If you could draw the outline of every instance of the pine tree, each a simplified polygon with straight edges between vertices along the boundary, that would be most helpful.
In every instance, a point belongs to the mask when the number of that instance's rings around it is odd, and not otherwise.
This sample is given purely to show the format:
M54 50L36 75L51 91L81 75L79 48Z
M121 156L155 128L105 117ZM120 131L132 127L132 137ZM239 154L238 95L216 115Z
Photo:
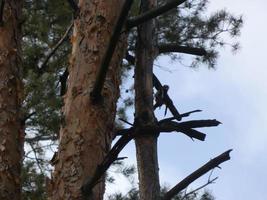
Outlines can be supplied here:
M74 187L76 192L82 184L81 179L85 180L87 176L92 178L97 165L101 166L103 158L108 151L114 135L114 125L116 102L119 95L118 87L120 83L121 71L125 69L117 68L122 61L122 55L125 48L121 48L117 56L116 69L111 64L110 69L114 69L114 75L110 77L111 71L106 79L106 86L103 91L103 97L105 108L92 105L90 96L97 73L97 68L103 60L103 55L115 22L117 18L113 16L112 23L108 28L108 32L102 32L101 25L106 23L107 15L113 15L115 10L117 15L120 6L116 0L110 7L113 11L106 13L106 3L99 1L99 8L97 13L92 12L91 16L86 13L92 9L79 3L80 11L75 10L74 18L76 16L74 33L72 40L73 47L69 70L66 70L67 62L66 56L70 49L70 45L63 43L53 56L49 57L50 49L60 38L66 28L67 24L70 24L71 14L66 1L27 1L27 9L39 10L33 13L26 13L31 22L25 26L24 49L29 57L24 59L26 83L26 102L24 106L26 123L29 132L25 140L35 148L40 150L40 140L56 140L60 122L62 125L61 134L61 148L53 161L56 165L56 179L54 187L62 181L70 182L72 176L63 177L69 170L60 170L63 166L63 161L66 157L63 146L67 143L68 161L73 164L76 154L72 151L83 145L88 145L99 140L102 145L88 151L95 152L96 160L88 170L73 170L80 175L72 178L82 177ZM218 47L226 44L221 37L221 33L230 33L230 36L237 36L243 19L234 17L225 11L221 11L207 18L202 16L208 1L190 0L156 19L155 29L158 34L158 44L153 44L155 50L152 61L144 61L151 63L159 54L171 54L173 59L182 59L171 52L198 54L191 66L195 66L200 63L206 62L213 68L216 58L216 51ZM136 50L136 42L140 35L132 26L128 39L128 52L126 57L129 62L129 65L140 62L138 56L140 52ZM60 100L60 93L63 94L69 72L68 93L64 96L65 100L64 110L62 118L59 110L61 105ZM74 137L74 135L84 136L85 132L91 134L91 142ZM138 1L135 1L134 7L131 13L136 16L140 14ZM85 163L91 162L86 154L80 165L76 163L74 169L78 169ZM82 111L75 114L70 112L77 104ZM69 140L78 141L77 145L68 141L69 131L73 134ZM41 21L46 21L45 26L37 26ZM166 1L159 1L159 6L165 5ZM144 121L136 119L135 125ZM88 120L91 124L81 125ZM125 42L120 41L119 45L124 46ZM85 29L87 22L91 28ZM103 188L103 182L97 186ZM150 91L150 108L152 95ZM93 123L97 126L94 132ZM99 196L103 196L102 188ZM87 65L95 67L88 69ZM80 74L76 78L73 74ZM56 189L53 194L58 195ZM110 113L110 118L105 120ZM92 118L88 116L92 112ZM78 131L82 134L74 134ZM78 195L75 191L72 195ZM234 49L238 46L233 44ZM223 24L228 28L225 30ZM75 123L78 127L74 129ZM107 129L103 128L104 123ZM91 19L95 19L91 24ZM93 63L92 58L96 58ZM82 80L82 85L78 82ZM129 99L130 104L133 99ZM95 22L96 26L92 26Z
M120 67L126 44L121 36L122 41L117 46L117 50L111 62L105 83L101 95L92 93L91 92L95 85L99 71L106 45L109 41L111 33L118 16L118 9L123 8L117 0L112 1L99 1L93 2L85 1L81 1L79 5L79 14L74 23L74 29L72 39L72 51L70 61L69 71L68 88L64 101L63 115L64 119L64 123L61 128L59 139L59 149L55 159L55 169L52 179L52 188L51 199L59 200L62 199L81 199L85 195L91 195L94 200L103 199L104 189L104 177L101 178L102 181L95 186L92 195L86 191L81 192L81 188L88 177L92 177L98 166L103 160L110 147L113 136L113 132L116 109L116 103L119 96L120 74Z
M20 24L22 19L21 14L22 1L18 0L10 0L8 1L1 1L0 8L0 199L14 199L18 200L21 199L21 179L20 177L23 151L24 135L24 128L21 124L20 110L23 97L23 89L21 79L21 37Z

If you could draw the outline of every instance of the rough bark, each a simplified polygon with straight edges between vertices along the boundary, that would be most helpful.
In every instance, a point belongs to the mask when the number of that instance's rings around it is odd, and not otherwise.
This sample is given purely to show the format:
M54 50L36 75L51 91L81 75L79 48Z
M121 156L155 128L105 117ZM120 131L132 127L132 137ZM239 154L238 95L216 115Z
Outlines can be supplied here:
M21 34L19 26L19 21L21 18L22 1L18 0L9 0L5 2L1 15L0 36L0 199L10 199L17 200L21 199L21 181L20 176L22 159L23 153L24 131L23 127L21 127L20 118L20 107L22 100L23 92L21 79L20 81L21 48L20 44Z
M90 98L90 93L96 79L96 75L115 23L122 5L123 1L113 0L80 0L79 5L79 15L74 24L74 31L72 39L73 48L70 63L69 72L68 87L67 92L64 98L64 106L63 111L65 124L60 131L60 142L52 183L53 191L51 195L51 199L56 200L77 200L84 199L81 192L81 187L87 178L93 175L98 165L103 159L110 147L113 136L113 129L116 110L116 103L119 96L120 72L120 67L126 46L125 37L121 35L121 39L113 56L102 92L102 102L97 104L93 104ZM105 184L103 180L96 185L90 198L96 200L103 199Z
M155 46L156 44L154 19L143 24L138 27L138 38L136 50L135 86L135 92L136 96L135 103L135 125L141 127L147 125L153 126L156 121L153 110L153 63L155 56ZM158 135L156 134L145 135L145 133L140 133L140 136L135 139L137 159L139 182L140 200L159 200L160 198L159 172L157 153L157 139ZM141 0L141 12L144 12L152 8L156 5L156 0Z

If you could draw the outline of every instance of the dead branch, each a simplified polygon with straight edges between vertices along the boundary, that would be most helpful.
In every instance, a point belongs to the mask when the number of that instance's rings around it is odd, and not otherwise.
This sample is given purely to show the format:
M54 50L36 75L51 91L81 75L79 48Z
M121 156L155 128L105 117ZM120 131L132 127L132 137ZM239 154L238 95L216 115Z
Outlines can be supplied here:
M72 22L65 32L64 34L54 47L52 48L50 52L47 56L42 64L39 69L40 72L43 72L47 66L47 64L51 57L55 54L58 49L64 42L65 41L67 40L72 29L74 24L74 22Z
M199 139L203 141L206 135L205 134L191 128L200 128L205 127L216 126L220 124L215 120L201 120L189 121L180 123L171 121L164 121L160 121L157 125L153 126L148 126L138 127L134 126L130 128L117 131L117 136L121 136L119 140L115 143L111 149L105 157L102 163L98 165L96 169L93 177L89 177L82 187L81 189L84 196L89 196L91 193L94 186L98 183L101 178L111 165L114 161L118 160L118 156L122 149L134 138L138 137L138 133L147 134L158 134L161 132L170 132L174 131L181 132L187 135L191 138ZM213 164L217 162L216 160L211 162ZM200 171L201 172L204 170Z
M176 44L161 44L157 46L159 47L158 48L159 54L162 53L170 53L174 52L181 53L189 54L199 56L203 56L207 55L207 53L205 49L201 48L197 48L185 46L181 46Z
M193 182L205 174L209 171L217 167L222 163L228 160L230 160L230 152L233 150L229 150L225 152L211 160L194 172L188 176L180 182L170 190L166 193L162 200L170 200L176 195L187 187Z
M117 42L118 43L124 23L127 17L131 7L133 0L126 0L121 10L121 12L114 28L108 45L104 55L102 59L93 89L91 93L91 98L94 103L100 102L97 100L101 99L101 92L104 85L105 80L109 65L116 47Z
M187 0L170 0L164 5L157 7L146 12L136 17L134 17L128 20L127 23L127 28L130 29L141 24L158 16L163 14L172 9L185 2Z
M182 119L179 112L178 111L174 105L172 100L171 99L167 93L164 100L164 103L170 111L175 118L179 121ZM156 76L157 75L153 74L153 86L158 90L163 90L163 87L159 80Z
M31 113L30 113L22 118L21 121L21 125L24 126L27 120L31 118L33 116L37 114L35 111Z
M158 124L159 124L159 131L162 132L171 132L175 131L177 132L181 132L193 139L197 139L203 141L205 140L206 135L203 133L192 128L200 128L207 127L218 126L220 123L216 120L195 120L184 122L178 123L180 122L169 121L165 120L161 120Z
M167 107L175 118L176 119L179 121L181 120L181 116L180 114L174 105L171 99L167 93L165 97L165 102L164 102ZM156 76L157 75L153 74L153 85L158 91L162 91L163 89L163 87L159 80ZM125 58L130 64L134 65L135 63L135 57L131 55L127 52ZM192 113L188 113L189 116ZM194 112L196 112L195 110Z

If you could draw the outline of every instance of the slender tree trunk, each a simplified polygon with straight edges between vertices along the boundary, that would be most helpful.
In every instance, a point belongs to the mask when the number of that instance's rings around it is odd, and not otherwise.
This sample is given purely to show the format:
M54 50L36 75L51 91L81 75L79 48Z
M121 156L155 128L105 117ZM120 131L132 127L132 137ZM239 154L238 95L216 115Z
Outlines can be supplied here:
M154 62L156 40L155 33L155 27L154 20L153 20L138 26L138 37L136 53L135 83L135 93L136 91L135 108L136 111L135 116L135 122L137 126L152 125L156 122L153 110L153 84L152 80L153 74L153 60ZM159 170L158 166L157 147L157 134L150 135L145 133L140 133L140 135L135 141L136 145L139 183L140 199L143 200L159 200L160 198ZM141 11L144 12L150 9L156 5L156 0L141 0Z
M117 99L119 96L120 74L120 67L126 45L125 37L122 37L113 56L102 94L104 101L96 105L92 104L90 96L103 55L109 40L121 7L124 1L112 0L80 0L79 4L80 10L80 16L75 20L74 31L72 39L73 48L71 57L69 70L68 89L64 101L65 104L63 109L64 121L60 133L60 141L54 173L52 179L52 190L51 199L56 200L78 200L83 199L81 192L81 187L85 179L92 176L96 168L103 158L109 149L112 141ZM94 189L91 199L98 200L103 199L105 184L103 179Z
M0 199L7 200L17 200L21 199L21 181L20 176L23 152L24 132L21 127L20 118L20 109L23 93L22 83L20 79L21 53L21 48L20 44L21 38L21 33L19 29L19 20L21 20L21 15L22 1L18 0L9 0L4 3L1 1L3 8L1 16L0 33Z

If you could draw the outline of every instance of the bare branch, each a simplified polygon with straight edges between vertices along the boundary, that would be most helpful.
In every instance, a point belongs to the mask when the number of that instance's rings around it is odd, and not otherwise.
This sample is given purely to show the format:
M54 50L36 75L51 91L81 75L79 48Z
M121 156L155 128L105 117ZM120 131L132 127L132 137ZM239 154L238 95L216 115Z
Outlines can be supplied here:
M158 16L165 13L181 4L185 2L187 0L170 0L164 5L157 7L146 12L136 17L134 17L128 20L127 24L127 28L130 29L141 24Z
M126 0L121 10L121 12L114 28L108 45L104 55L101 62L94 86L94 87L91 93L91 98L94 103L97 103L100 98L101 100L101 93L105 80L109 65L111 60L120 36L125 21L127 17L131 7L133 0Z
M190 128L196 128L211 127L217 126L221 124L221 122L220 122L215 119L211 120L195 120L184 122L179 123L179 125L184 127L187 128L187 127Z
M69 34L71 31L73 27L74 23L73 21L68 28L62 37L52 49L49 54L48 54L46 58L40 67L39 71L41 72L44 71L47 66L47 64L51 57L55 54L58 49L64 42L65 41L66 41L69 36Z
M187 198L189 196L196 193L197 192L202 189L206 187L211 184L215 183L215 181L219 178L217 177L214 178L210 180L210 178L206 183L199 187L193 190L188 193L187 193L183 196L181 200L183 200Z
M125 120L121 118L119 118L119 120L131 126L133 126L135 125L131 123L126 120Z
M54 135L45 136L40 135L33 137L29 138L25 138L25 142L29 143L34 142L41 141L45 141L52 140L53 141L58 139L58 137Z
M164 53L170 53L174 52L181 53L189 54L199 56L203 56L207 55L207 51L205 49L201 48L197 48L185 46L181 46L176 44L160 44L158 47L159 54Z
M176 195L187 187L193 182L205 174L209 171L220 165L222 163L228 160L230 160L230 152L233 150L229 150L225 152L211 160L194 172L188 176L180 182L170 190L166 193L162 200L170 200Z
M205 140L206 135L203 133L199 131L193 129L193 128L197 128L210 127L217 126L221 123L216 120L194 120L180 123L169 120L164 119L158 122L159 126L160 132L171 132L175 131L184 133L185 134L191 138L197 139L203 141Z

